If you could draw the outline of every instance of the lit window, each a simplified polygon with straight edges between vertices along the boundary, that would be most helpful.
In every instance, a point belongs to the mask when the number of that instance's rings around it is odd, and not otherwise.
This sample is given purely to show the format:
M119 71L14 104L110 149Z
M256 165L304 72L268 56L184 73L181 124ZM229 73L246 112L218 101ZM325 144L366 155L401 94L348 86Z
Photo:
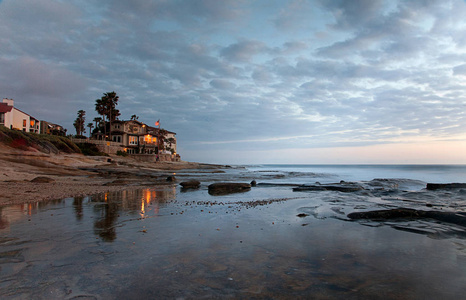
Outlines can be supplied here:
M129 136L129 144L132 145L136 145L138 144L138 140L137 137L133 136Z

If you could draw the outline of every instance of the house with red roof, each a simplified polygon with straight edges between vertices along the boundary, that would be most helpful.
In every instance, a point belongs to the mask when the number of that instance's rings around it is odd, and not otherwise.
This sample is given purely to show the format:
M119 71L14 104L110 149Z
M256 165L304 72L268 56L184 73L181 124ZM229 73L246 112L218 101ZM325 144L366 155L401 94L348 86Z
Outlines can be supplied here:
M28 114L14 107L14 100L10 99L4 98L0 106L0 124L8 128L13 129L21 130L26 132L39 133L40 131L40 121Z

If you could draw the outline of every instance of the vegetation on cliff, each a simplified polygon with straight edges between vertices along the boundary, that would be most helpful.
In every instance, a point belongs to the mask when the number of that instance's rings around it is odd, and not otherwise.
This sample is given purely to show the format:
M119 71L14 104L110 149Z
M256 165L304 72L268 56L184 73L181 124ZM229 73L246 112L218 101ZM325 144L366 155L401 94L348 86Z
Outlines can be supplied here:
M54 153L58 154L59 152L70 153L82 153L78 146L66 137L51 135L31 133L15 130L7 129L9 128L0 125L0 142L12 148L23 150L29 150L32 148L45 153Z

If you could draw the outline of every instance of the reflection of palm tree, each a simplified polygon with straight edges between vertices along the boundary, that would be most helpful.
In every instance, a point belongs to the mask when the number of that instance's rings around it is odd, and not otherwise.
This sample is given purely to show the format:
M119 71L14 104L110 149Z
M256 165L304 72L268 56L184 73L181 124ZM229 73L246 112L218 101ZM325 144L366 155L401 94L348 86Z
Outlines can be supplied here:
M82 205L83 201L83 197L75 197L73 200L73 204L72 204L76 215L76 219L79 220L81 220L83 216L83 209Z
M110 242L116 239L116 234L115 223L118 217L118 203L102 203L104 204L94 206L95 208L100 210L102 218L98 220L94 223L94 232L100 236L104 241Z

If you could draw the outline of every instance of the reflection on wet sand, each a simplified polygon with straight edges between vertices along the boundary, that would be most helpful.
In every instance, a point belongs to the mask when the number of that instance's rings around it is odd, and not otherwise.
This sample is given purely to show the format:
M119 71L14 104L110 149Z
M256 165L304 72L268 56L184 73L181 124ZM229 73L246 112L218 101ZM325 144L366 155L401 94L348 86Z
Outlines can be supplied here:
M149 214L154 215L158 214L160 205L176 197L176 189L174 186L158 190L154 190L148 189L123 191L111 193L107 193L90 197L90 202L95 203L93 207L95 215L94 232L105 241L110 242L116 239L116 228L118 225L118 219L121 212L127 212L134 216L137 212L142 219ZM77 209L77 219L82 217Z
M205 188L188 193L180 193L173 185L162 188L135 190L62 200L39 205L5 207L1 209L0 266L1 298L115 299L182 298L298 298L325 299L459 299L466 291L466 244L464 240L454 238L439 240L422 235L392 229L388 226L368 227L342 218L359 203L369 204L363 196L356 197L329 192L297 193L285 188L256 188L247 193L224 196L210 196Z

